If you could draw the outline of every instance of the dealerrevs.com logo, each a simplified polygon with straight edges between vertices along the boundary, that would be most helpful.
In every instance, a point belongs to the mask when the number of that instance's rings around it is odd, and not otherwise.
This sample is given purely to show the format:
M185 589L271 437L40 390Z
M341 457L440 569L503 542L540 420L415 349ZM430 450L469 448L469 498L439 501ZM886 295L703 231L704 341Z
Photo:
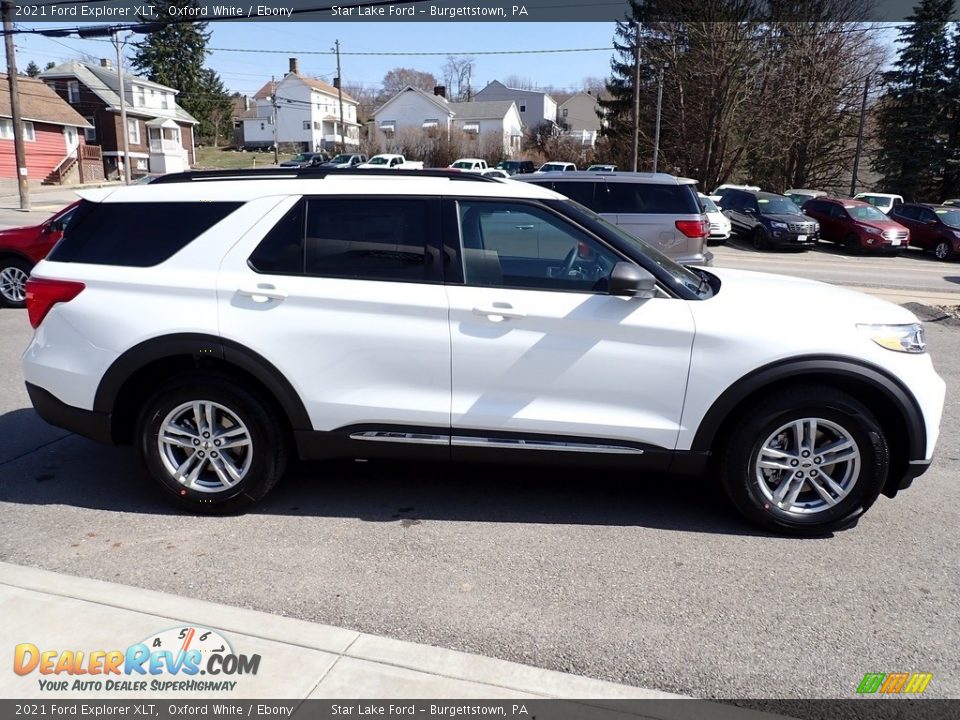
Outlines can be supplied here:
M40 691L158 691L165 692L188 691L233 691L238 683L234 677L257 674L261 659L259 654L237 654L225 637L217 631L199 627L180 627L162 631L126 648L109 650L43 649L32 643L19 643L14 650L13 670L19 676L29 676L36 673Z

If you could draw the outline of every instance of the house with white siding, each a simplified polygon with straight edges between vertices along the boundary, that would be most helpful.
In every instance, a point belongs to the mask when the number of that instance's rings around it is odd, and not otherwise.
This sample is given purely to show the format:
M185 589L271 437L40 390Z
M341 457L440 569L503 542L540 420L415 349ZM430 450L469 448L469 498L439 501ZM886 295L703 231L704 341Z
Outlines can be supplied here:
M337 150L343 140L348 150L355 150L359 145L359 124L357 120L358 101L346 93L342 93L343 115L341 119L340 94L337 88L321 80L301 74L297 58L289 58L289 71L281 80L268 82L254 95L255 107L238 119L242 126L238 130L244 146L251 149L272 147L273 143L297 145L303 151ZM273 130L276 120L276 136Z
M519 150L522 139L522 122L516 105L511 101L502 101L451 103L446 99L443 87L437 86L433 95L412 86L408 86L392 97L373 113L373 133L382 146L389 148L392 141L399 135L423 132L444 132L448 136L454 130L484 138L495 136L502 140L504 151L509 154Z

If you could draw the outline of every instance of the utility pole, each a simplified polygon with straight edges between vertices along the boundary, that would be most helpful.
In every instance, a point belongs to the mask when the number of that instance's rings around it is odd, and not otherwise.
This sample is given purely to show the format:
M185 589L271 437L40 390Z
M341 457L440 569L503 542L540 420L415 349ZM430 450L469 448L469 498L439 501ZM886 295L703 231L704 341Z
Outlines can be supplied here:
M2 5L3 22L9 90L10 94L18 188L20 201L20 209L26 211L31 210L25 151L23 141L23 128L20 105L20 97L13 39L12 3L4 1Z
M120 97L121 130L123 153L123 162L124 168L123 177L125 185L129 185L131 181L131 174L129 152L128 129L128 124L126 107L122 55L121 50L122 44L120 38L120 32L118 28L113 35L113 40L116 48L117 56L118 86L119 85L118 93Z
M656 173L658 169L658 162L661 120L662 94L664 75L664 66L659 67L658 82L658 87L656 113L654 147L652 168L652 172Z
M863 135L870 80L870 75L868 74L865 79L864 89L860 114L859 124L854 162L852 172L850 195L855 196L858 179L859 165L862 148Z
M339 40L335 40L335 47L337 67L337 71L336 86L338 91L339 107L340 143L340 153L346 153L345 132L345 121L342 91L342 80L340 60L340 55Z
M636 21L636 34L634 52L634 99L633 117L632 166L633 173L638 171L639 151L640 111L640 62L641 58L640 43L641 23Z
M273 139L274 161L274 165L279 165L278 133L278 114L277 91L277 84L275 80L275 76L271 76L271 93L272 115Z

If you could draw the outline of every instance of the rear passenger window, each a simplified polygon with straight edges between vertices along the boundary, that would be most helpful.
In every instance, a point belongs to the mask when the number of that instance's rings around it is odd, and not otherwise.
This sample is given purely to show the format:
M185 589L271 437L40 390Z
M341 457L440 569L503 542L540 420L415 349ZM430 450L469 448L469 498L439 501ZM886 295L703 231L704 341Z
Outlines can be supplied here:
M562 181L550 183L549 188L587 207L596 212L595 192L596 182L589 182ZM602 192L602 186L599 191Z
M307 201L304 247L305 274L318 276L416 282L428 280L430 259L427 249L427 201L420 199L378 199L370 199L316 199Z
M304 269L304 203L300 202L277 223L263 239L248 260L249 266L257 272L272 274L302 274Z
M51 261L138 267L149 267L165 261L243 204L237 202L99 203L82 201L71 220L62 239L48 256Z
M597 212L623 214L702 214L691 185L647 184L607 182L597 188Z

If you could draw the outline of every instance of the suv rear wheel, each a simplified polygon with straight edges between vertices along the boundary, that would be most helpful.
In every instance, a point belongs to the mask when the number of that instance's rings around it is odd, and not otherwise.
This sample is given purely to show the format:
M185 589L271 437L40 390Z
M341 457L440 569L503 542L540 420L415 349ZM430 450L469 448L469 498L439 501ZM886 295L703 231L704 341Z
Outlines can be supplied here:
M882 428L868 409L852 397L834 389L821 386L808 386L775 393L748 410L745 419L728 438L720 459L721 482L732 502L745 517L773 530L808 536L821 535L852 524L876 500L886 479L889 465L889 447Z
M175 378L162 385L148 401L137 425L138 448L142 460L155 480L185 509L205 513L223 513L241 510L263 498L282 476L287 464L287 443L279 419L268 403L236 385L230 378L212 375L188 375Z

